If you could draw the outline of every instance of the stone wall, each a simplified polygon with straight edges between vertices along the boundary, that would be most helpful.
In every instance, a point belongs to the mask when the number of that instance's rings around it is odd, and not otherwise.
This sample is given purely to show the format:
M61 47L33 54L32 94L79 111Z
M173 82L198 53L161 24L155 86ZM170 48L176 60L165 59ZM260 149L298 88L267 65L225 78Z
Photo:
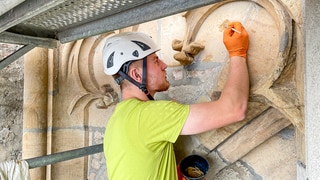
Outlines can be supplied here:
M23 86L24 82L23 67L23 58L19 59L0 71L0 153L0 162L10 160L17 159L21 159L22 147L22 128L23 94ZM19 48L21 46L9 44L0 44L0 58L2 59L6 57Z
M161 49L159 55L168 65L168 75L171 85L170 90L156 95L156 99L172 99L186 104L215 100L219 95L227 76L228 56L222 42L222 33L227 23L236 20L242 22L250 35L250 46L248 57L251 85L249 108L246 120L229 126L193 136L181 136L175 146L178 162L187 155L195 153L203 155L209 160L211 167L207 177L213 179L295 179L297 162L304 164L303 138L304 134L303 105L303 58L301 51L302 38L301 21L301 1L284 0L280 2L275 0L257 1L227 1L215 5L204 7L172 16L81 40L60 45L58 49L47 51L37 48L25 57L29 64L25 66L26 77L25 94L33 98L25 100L24 125L24 151L27 157L37 156L47 153L54 153L96 144L102 143L104 128L117 102L121 99L119 89L111 77L104 74L101 59L101 52L106 38L122 31L139 31L147 33L153 37ZM107 174L104 156L100 153L88 157L80 158L52 165L46 169L30 170L37 179L51 178L56 179L105 179ZM192 48L199 48L199 52L193 53ZM30 142L30 137L34 137L38 140ZM37 94L46 100L37 99ZM45 64L48 68L44 69Z

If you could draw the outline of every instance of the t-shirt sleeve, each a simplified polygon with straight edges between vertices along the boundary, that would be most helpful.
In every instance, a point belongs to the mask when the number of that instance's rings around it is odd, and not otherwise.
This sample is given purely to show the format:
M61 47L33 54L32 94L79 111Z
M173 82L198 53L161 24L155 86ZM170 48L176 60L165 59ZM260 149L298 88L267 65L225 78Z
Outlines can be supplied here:
M145 105L141 111L140 118L140 126L139 124L141 134L147 143L152 143L164 141L168 141L174 143L178 137L188 116L189 112L189 105L181 104L171 101L149 101Z

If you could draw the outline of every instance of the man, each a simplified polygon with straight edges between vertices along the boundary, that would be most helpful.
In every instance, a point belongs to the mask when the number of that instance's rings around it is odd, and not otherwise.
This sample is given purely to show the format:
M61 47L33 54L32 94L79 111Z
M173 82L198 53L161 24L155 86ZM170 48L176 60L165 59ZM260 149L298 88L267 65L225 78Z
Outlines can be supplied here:
M103 52L104 71L108 75L113 75L116 81L120 85L122 96L122 101L117 106L107 125L104 138L104 153L106 157L109 180L174 180L178 178L174 153L173 144L177 139L179 135L191 135L222 127L231 123L243 120L246 114L249 90L249 81L246 60L246 55L248 47L248 36L246 31L240 22L233 22L228 26L223 35L224 43L229 53L230 59L230 64L228 78L224 88L219 99L215 101L189 105L180 104L172 101L153 101L154 94L169 89L169 83L166 77L166 71L167 65L155 54L159 50L150 37L144 34L135 32L125 33L113 36L107 40Z

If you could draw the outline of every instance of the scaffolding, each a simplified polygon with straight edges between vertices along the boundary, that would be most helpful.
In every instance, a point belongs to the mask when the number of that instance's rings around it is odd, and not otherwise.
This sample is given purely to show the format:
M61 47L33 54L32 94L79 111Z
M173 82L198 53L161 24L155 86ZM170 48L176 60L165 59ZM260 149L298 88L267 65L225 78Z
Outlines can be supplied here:
M31 50L36 47L55 48L59 43L65 43L85 38L123 28L175 14L196 8L219 2L223 0L199 0L195 1L185 0L121 0L117 1L103 0L53 0L13 0L7 2L2 10L0 16L0 42L23 45L20 49L0 61L0 70L8 65Z
M13 0L11 1L3 1L4 4L0 12L0 42L2 46L17 46L14 52L8 55L1 54L0 65L0 70L4 68L36 47L40 47L52 49L57 47L59 43L65 43L120 29L175 14L215 3L221 2L223 0L198 0L194 1L188 0L121 0L117 1L103 0L21 0ZM30 169L89 155L102 152L104 148L102 144L90 146L49 155L27 159Z
M48 165L60 162L69 160L86 156L102 152L103 150L103 144L97 144L99 145L94 145L86 147L76 149L62 152L56 153L49 155L38 157L27 159L25 160L27 161L29 165L29 169L31 169Z

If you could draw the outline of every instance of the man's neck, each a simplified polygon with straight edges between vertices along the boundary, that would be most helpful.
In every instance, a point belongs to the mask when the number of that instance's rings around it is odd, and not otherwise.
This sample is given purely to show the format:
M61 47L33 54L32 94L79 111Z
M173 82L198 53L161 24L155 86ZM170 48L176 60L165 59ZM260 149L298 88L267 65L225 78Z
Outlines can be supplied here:
M149 99L146 94L139 89L140 88L134 87L129 87L131 88L126 88L122 90L122 99L125 100L134 98L138 99L142 101L148 101Z

